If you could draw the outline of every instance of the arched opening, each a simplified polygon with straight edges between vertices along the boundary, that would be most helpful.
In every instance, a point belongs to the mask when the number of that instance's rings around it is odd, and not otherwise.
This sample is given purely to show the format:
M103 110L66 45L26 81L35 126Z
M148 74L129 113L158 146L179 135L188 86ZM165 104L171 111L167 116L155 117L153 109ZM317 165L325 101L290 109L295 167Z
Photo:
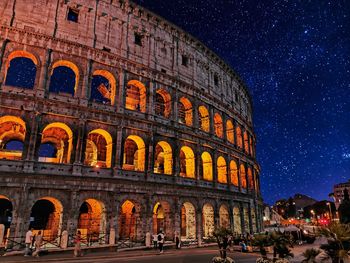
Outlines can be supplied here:
M52 66L50 81L49 91L55 93L64 93L74 95L77 90L78 85L79 81L79 71L76 65L69 61L64 60L60 60L60 61L55 62Z
M242 163L240 166L240 175L241 183L241 187L245 189L247 188L246 172L246 169L244 165Z
M168 240L172 240L173 238L174 231L173 230L172 223L170 215L170 206L167 202L161 201L157 202L153 209L153 234L157 234L158 233L162 230Z
M254 155L253 152L253 139L251 136L250 141L250 154L253 155Z
M253 233L256 233L257 232L257 228L256 219L255 209L252 208L251 211L252 229Z
M10 233L10 227L12 219L12 214L13 208L12 203L6 196L0 195L0 226L2 223L5 227L5 230L2 237L0 235L0 240L4 237L8 237ZM0 248L3 244L0 243Z
M226 160L221 156L219 156L217 160L217 166L218 182L221 183L226 184L227 182L227 169Z
M220 138L223 138L223 123L221 115L219 113L215 113L214 118L214 123L215 135Z
M183 146L180 150L180 176L185 177L191 178L195 178L195 160L193 151L190 147L186 146Z
M91 94L90 99L91 101L95 101L100 103L114 105L115 100L116 88L116 81L114 77L109 71L103 70L95 70L92 76L91 87Z
M212 181L213 181L213 168L212 159L211 155L207 152L203 152L201 156L202 162L202 176L203 180Z
M233 214L234 228L234 232L237 234L242 234L241 220L241 216L239 207L235 206L233 209Z
M154 169L154 173L166 174L171 175L172 173L172 164L173 160L172 155L172 149L170 145L166 142L165 141L161 141L159 142L158 142L155 148Z
M163 117L168 118L170 117L171 109L171 97L169 93L165 90L163 89L159 89L156 91L155 110L155 114Z
M17 87L21 88L32 89L34 88L38 62L35 56L29 52L23 51L15 51L10 54L6 63L6 68L5 85Z
M138 229L142 227L138 225L139 217L139 209L137 209L134 203L128 200L126 200L122 205L120 210L118 219L119 223L118 222L119 235L119 239L123 239L123 240L127 239L132 240L137 240L138 234Z
M178 116L179 122L188 126L192 126L193 122L193 117L192 104L187 98L183 97L181 98L180 98L178 106L179 107L178 112Z
M39 148L39 162L62 163L70 163L71 154L72 148L73 134L70 128L66 124L56 122L58 123L52 123L46 126L43 131L42 134L41 144Z
M251 232L250 228L249 217L249 211L247 207L245 207L243 208L244 220L244 224L246 233L250 233Z
M259 184L258 173L256 169L255 172L255 178L254 176L255 182L255 190L258 194L260 192L260 188Z
M199 106L198 111L199 109L199 125L200 129L206 132L209 132L210 130L210 124L209 113L206 107L204 106Z
M243 147L242 142L242 132L240 127L238 126L237 125L236 130L237 145L240 149L241 148Z
M237 187L239 186L238 174L238 170L237 163L233 160L231 160L230 165L230 172L231 184L232 184Z
M186 202L182 205L181 212L181 239L196 239L196 219L195 208L191 203L187 202Z
M23 146L26 134L26 126L25 122L21 119L17 117L11 116L4 116L0 118L0 159L18 160L22 159Z
M248 177L248 181L249 189L254 190L254 180L252 170L250 167L248 167L247 172Z
M30 216L30 223L29 228L33 228L35 230L33 234L37 234L38 231L42 231L43 236L45 240L55 240L61 233L61 228L63 211L63 207L60 201L54 198L50 197L44 197L35 202L32 208Z
M125 108L130 110L139 111L145 113L146 111L146 87L140 82L136 80L132 80L128 82L126 89L126 101Z
M141 137L134 135L129 135L125 141L124 146L123 167L122 169L126 170L137 171L144 171L145 159L145 146L144 142Z
M215 229L214 210L213 206L209 204L205 204L203 207L202 213L203 231L203 237L206 238L213 236L214 229Z
M247 152L249 152L249 147L248 134L246 130L244 133L244 148L245 152L249 153Z
M233 124L231 120L227 120L226 125L226 135L227 139L230 143L234 144L234 128Z
M220 227L227 228L231 227L230 226L230 218L228 209L225 205L221 205L219 211L219 217L220 223Z
M112 152L112 148L113 144L111 135L106 131L102 129L97 129L92 131L88 134L85 153L85 159L84 164L91 166L99 167L104 168L110 168L111 166Z
M105 207L103 203L95 199L86 199L80 207L79 211L78 226L78 230L81 232L82 238L87 240L90 242L96 242L100 243L102 241L100 237L106 234L106 214Z

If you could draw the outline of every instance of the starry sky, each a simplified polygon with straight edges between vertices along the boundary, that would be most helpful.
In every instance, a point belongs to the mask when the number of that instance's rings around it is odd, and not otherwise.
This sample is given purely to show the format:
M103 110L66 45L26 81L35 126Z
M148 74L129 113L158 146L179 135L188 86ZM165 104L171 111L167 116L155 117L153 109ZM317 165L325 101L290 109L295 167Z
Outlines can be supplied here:
M174 0L170 1L158 0L136 0L135 2L151 10L182 28L200 40L230 64L246 83L253 98L254 106L254 127L258 138L257 149L257 159L261 166L261 184L264 201L271 204L281 198L285 198L298 193L303 193L318 199L327 199L329 193L333 191L333 184L350 180L350 19L350 0L278 0L274 1L270 0Z

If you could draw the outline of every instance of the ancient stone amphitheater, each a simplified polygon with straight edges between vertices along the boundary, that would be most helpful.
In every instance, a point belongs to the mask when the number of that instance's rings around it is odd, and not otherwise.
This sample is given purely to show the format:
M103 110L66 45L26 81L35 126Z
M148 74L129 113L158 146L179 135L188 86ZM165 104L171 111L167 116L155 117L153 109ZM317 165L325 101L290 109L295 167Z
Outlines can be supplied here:
M199 41L171 23L132 2L120 0L1 0L0 5L0 205L0 221L8 241L22 242L27 229L44 230L44 238L53 245L58 244L63 230L71 236L79 229L90 244L142 244L147 232L152 234L164 229L167 239L172 241L177 230L183 241L202 243L210 239L215 226L231 227L235 233L250 233L262 230L262 201L259 189L259 167L255 158L255 137L252 121L252 100L244 84L227 64Z

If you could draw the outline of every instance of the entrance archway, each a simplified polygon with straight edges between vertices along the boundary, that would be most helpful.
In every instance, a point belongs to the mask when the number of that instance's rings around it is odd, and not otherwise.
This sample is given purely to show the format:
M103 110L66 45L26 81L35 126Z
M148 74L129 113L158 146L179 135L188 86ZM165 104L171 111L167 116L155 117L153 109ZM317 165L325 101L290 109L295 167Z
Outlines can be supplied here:
M186 202L182 205L181 212L181 239L187 240L188 239L196 239L196 219L195 208L191 203L187 202Z
M237 234L242 234L241 219L240 211L239 207L235 206L233 209L233 214L234 228L234 232Z
M173 238L174 233L172 225L172 223L170 215L170 206L167 202L163 201L161 201L156 203L153 209L153 234L156 234L160 232L161 229L164 232L167 239L172 240Z
M31 211L30 218L30 224L29 228L34 228L34 235L41 229L44 239L49 240L53 240L57 238L61 233L62 218L63 212L63 207L60 201L52 197L43 197L34 203Z
M0 195L0 224L3 224L5 227L4 235L3 237L8 237L9 235L11 222L12 220L12 214L13 208L12 203L6 196ZM2 240L2 236L1 238L0 236L0 240ZM0 248L2 244L0 242Z
M137 240L138 236L138 228L142 228L138 224L139 214L139 210L136 206L132 201L126 200L122 205L120 209L118 220L119 238L120 239L127 240L125 239L133 240Z
M249 216L249 211L247 207L245 207L243 208L244 220L245 232L248 233L250 233L251 229L250 230L250 225L249 221L250 223Z
M203 229L203 237L206 238L213 236L213 234L215 227L214 214L214 210L213 206L209 204L205 204L203 207L202 215Z
M155 148L154 169L154 173L166 174L171 175L172 173L172 149L168 142L163 141L159 141L161 142L158 142Z
M219 208L219 213L220 227L227 228L231 227L230 226L230 218L228 209L225 205L221 205L220 210Z

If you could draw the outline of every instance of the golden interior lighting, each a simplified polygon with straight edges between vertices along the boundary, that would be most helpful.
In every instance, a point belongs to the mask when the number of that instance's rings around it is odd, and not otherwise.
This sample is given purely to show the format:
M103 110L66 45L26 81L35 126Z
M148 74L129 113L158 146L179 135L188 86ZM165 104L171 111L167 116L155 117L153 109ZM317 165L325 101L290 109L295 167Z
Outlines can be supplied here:
M144 113L146 112L146 87L140 82L136 80L132 80L127 83L126 92L126 101L125 108L131 110L138 111Z
M215 113L214 116L214 127L216 136L220 138L223 138L223 123L221 115L217 113Z
M246 189L247 187L246 172L245 167L242 163L240 166L240 175L241 183L241 187Z
M244 148L245 152L249 153L247 152L249 152L249 148L248 135L247 131L245 131L244 134Z
M221 183L226 184L227 182L227 169L226 160L221 156L219 156L217 160L217 166L218 182Z
M249 188L253 190L254 188L254 180L252 172L252 170L249 166L247 172L248 178Z
M243 147L242 140L242 131L240 127L238 125L236 128L237 145L240 149L241 148Z
M203 179L209 181L213 181L213 166L212 159L211 155L207 152L203 152L201 156L202 162L202 170L203 174L202 175Z
M154 169L154 173L166 174L170 175L172 174L173 160L172 153L172 149L168 142L163 141L159 141L161 142L158 142L155 148Z
M138 136L134 135L129 135L125 141L124 146L123 167L122 169L127 170L140 171L144 171L145 167L145 144L142 138Z
M190 147L186 146L183 146L180 151L180 176L191 178L195 178L195 160L193 151Z
M104 96L105 98L110 99L111 106L112 104L113 106L115 102L116 88L116 80L112 73L108 72L110 71L102 70L95 70L93 74L93 76L101 76L107 79L109 83L110 87L110 90L104 88L104 89L100 91ZM103 88L102 86L101 89Z
M209 113L206 107L204 106L199 106L198 110L199 112L199 123L200 129L206 132L209 132L210 130L210 122Z
M119 238L122 239L130 239L132 240L136 238L137 234L137 223L138 215L136 212L136 208L134 203L128 200L126 200L122 205L120 210L118 219L119 231Z
M187 98L183 97L181 99L180 97L178 108L179 106L179 112L178 116L179 122L184 124L188 126L192 126L193 124L193 113L192 104Z
M231 120L227 120L226 125L226 135L227 139L230 143L234 144L234 128L233 124Z
M238 187L239 185L238 174L238 170L236 162L233 160L231 160L230 165L230 170L231 184L233 184L233 185Z
M164 89L159 89L156 91L155 110L155 114L161 116L166 117L164 118L169 118L171 113L171 97L169 93Z
M93 241L98 241L101 235L105 234L106 220L106 213L104 204L98 200L94 199L86 199L80 208L78 223L78 229L81 233L83 238L89 238Z

